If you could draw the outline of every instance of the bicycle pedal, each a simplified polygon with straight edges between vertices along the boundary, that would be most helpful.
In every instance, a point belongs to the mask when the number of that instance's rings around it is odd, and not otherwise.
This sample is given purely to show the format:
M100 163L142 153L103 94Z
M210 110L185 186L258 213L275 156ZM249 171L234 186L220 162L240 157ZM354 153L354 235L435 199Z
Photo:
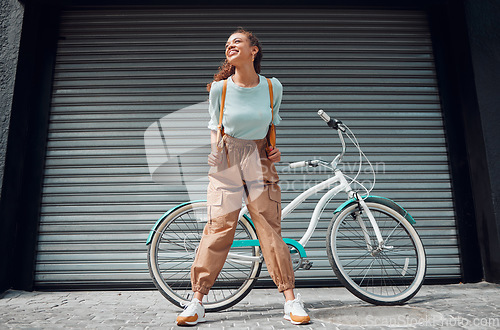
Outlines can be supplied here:
M312 262L308 260L303 260L303 263L302 263L300 268L302 268L306 270L307 270L311 269L313 262Z

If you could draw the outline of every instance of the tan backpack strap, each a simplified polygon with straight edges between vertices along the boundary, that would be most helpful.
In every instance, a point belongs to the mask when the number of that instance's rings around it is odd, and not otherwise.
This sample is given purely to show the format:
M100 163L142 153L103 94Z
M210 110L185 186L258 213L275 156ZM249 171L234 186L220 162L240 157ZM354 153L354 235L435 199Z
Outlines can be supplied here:
M223 114L225 102L227 87L227 79L223 81L223 87L221 97L220 111L219 118L219 126L218 124L219 131L222 127L222 124Z
M272 112L272 117L271 122L267 136L268 142L268 144L274 148L276 145L276 131L274 123L273 124L274 118L274 104L273 89L271 79L267 78L266 77L269 87L270 101L270 105Z
M223 87L221 96L221 100L219 117L219 121L217 133L217 148L220 152L222 149L219 145L223 135L223 129L222 124L223 114L225 103L226 94L227 88L227 79L223 81Z
M271 79L267 78L266 77L268 84L269 88L270 100L270 105L272 112L272 121L271 121L272 123L274 119L273 108L274 99L273 96L273 89Z

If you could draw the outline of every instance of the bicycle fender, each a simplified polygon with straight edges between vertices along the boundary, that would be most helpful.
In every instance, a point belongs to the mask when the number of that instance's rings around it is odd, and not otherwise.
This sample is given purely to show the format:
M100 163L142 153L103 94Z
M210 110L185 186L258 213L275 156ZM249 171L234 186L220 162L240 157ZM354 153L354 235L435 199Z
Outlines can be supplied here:
M398 204L392 200L384 197L376 196L361 196L367 202L376 202L386 206L396 211L397 212L412 224L415 224L416 222L412 216L402 207ZM334 212L334 214L338 213L342 211L353 204L356 203L356 199L350 199L339 206Z
M149 234L148 238L145 245L149 245L151 243L152 239L153 236L161 222L169 215L173 212L182 207L186 205L187 205L200 202L206 202L206 200L194 200L196 201L191 201L180 204L172 208L162 215L157 221L151 230Z

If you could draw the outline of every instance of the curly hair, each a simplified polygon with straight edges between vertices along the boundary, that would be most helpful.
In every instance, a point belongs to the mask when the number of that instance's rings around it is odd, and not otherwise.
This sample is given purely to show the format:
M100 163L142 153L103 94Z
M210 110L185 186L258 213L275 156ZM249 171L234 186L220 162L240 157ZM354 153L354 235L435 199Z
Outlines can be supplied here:
M251 32L240 27L235 31L231 35L238 33L244 34L248 38L250 42L251 46L258 46L258 51L254 58L254 62L253 62L256 73L260 74L261 70L262 51L262 47L260 42L258 38ZM217 81L225 80L226 79L235 73L235 67L232 65L225 59L222 63L222 65L218 68L218 72L213 76L213 81L207 85L207 91L210 91L212 82Z

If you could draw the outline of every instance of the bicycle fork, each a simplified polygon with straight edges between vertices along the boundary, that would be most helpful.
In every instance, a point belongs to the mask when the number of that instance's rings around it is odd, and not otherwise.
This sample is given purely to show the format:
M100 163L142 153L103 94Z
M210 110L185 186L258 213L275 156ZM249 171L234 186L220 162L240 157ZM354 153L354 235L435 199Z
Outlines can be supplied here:
M365 240L367 247L368 252L374 257L378 255L382 250L387 249L393 249L393 246L389 246L385 245L385 242L380 231L380 229L371 211L364 200L356 194L357 201L360 207L364 212L368 218L374 231L377 241L378 245L375 249L372 245L368 230L361 216L361 212L356 212L356 218L362 230Z

